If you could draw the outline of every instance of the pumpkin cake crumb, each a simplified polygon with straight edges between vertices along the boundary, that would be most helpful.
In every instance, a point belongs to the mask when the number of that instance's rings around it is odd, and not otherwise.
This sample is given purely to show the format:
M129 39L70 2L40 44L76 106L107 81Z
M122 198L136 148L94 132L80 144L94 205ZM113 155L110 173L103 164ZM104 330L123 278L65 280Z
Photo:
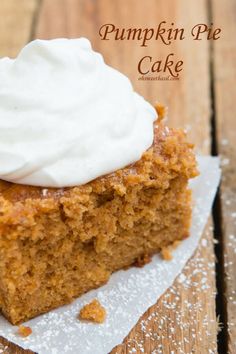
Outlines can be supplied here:
M84 320L85 320L97 323L102 323L105 321L106 315L106 311L105 309L96 298L93 301L83 307L80 311L79 315L79 319Z
M18 329L17 333L22 337L27 337L32 334L32 329L30 327L21 325L18 328Z
M161 253L162 258L167 261L169 261L173 259L172 251L174 250L180 245L181 241L177 240L178 241L175 241L170 245L166 247L164 247L162 248L160 253Z

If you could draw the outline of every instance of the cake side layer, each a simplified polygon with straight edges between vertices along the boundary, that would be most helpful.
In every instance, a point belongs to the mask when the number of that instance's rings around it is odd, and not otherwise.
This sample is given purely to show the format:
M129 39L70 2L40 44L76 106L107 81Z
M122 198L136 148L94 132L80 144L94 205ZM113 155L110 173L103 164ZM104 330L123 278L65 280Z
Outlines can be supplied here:
M190 145L186 143L184 134L180 131L172 131L161 125L156 128L155 142L153 148L146 152L140 161L133 165L80 187L62 190L50 190L46 198L35 198L42 189L32 187L18 186L5 186L0 199L0 307L12 323L17 323L69 302L79 295L106 282L113 271L131 265L141 255L154 253L167 245L188 235L191 213L190 193L187 189L188 178L196 176L195 160ZM15 199L16 190L21 191L17 202Z
M97 243L93 238L88 241L79 241L77 233L58 234L56 242L52 237L46 237L36 242L29 241L18 243L11 241L11 250L5 249L5 267L1 269L1 288L3 295L2 310L12 323L16 323L30 318L58 306L69 302L74 298L93 288L97 287L106 282L113 271L126 267L134 263L136 259L144 254L152 254L176 240L180 240L188 236L190 217L190 193L186 188L186 184L176 179L166 191L160 190L153 192L151 200L152 208L140 200L146 198L145 191L139 193L140 201L140 219L131 224L117 227L116 233L103 243Z

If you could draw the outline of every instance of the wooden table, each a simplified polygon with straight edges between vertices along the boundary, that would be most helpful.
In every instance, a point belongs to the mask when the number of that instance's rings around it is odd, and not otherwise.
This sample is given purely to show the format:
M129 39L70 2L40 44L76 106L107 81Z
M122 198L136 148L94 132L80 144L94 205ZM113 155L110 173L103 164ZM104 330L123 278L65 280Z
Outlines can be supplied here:
M169 125L185 127L189 132L190 138L196 145L196 152L218 154L222 157L223 176L220 191L215 204L212 216L206 228L198 249L183 271L182 281L174 284L142 317L123 342L112 351L113 354L144 353L150 354L167 353L205 353L236 354L236 282L235 278L236 192L235 174L236 154L235 142L236 134L236 121L234 117L235 90L236 34L236 0L230 0L145 0L0 0L0 56L15 56L26 42L35 38L75 37L86 36L92 41L94 48L103 53L106 62L117 68L130 77L136 90L153 103L157 100L169 106ZM169 24L172 22L188 30L196 23L214 23L216 27L222 27L222 39L215 41L195 41L187 38L182 41L175 41L171 47L159 42L150 41L147 48L142 47L134 41L101 41L98 34L100 26L107 22L122 27L154 27L163 19ZM154 58L162 58L174 51L176 58L184 60L184 71L179 81L138 81L137 64L141 56L150 55ZM1 353L30 353L0 338Z

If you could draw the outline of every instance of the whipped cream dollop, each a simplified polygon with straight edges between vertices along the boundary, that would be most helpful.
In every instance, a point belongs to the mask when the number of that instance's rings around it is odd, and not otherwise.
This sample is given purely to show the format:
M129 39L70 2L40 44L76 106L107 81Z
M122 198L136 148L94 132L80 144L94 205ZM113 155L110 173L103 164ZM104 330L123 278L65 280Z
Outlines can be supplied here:
M153 123L157 116L154 108L139 95L135 93L129 79L121 73L107 65L100 54L92 50L90 42L86 38L74 39L34 40L23 48L16 59L4 58L0 59L0 179L16 183L47 187L64 187L84 184L98 177L124 167L140 159L143 153L153 144Z

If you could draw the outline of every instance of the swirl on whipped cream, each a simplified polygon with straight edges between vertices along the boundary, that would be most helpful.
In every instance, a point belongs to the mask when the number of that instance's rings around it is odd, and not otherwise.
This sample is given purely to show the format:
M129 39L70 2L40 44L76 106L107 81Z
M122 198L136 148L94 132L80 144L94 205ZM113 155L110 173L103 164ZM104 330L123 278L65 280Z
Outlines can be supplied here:
M102 55L92 50L90 42L86 38L75 39L35 40L24 47L16 59L4 58L0 59L0 179L16 183L47 187L64 187L84 184L98 177L124 167L139 160L144 152L153 144L153 123L157 117L155 109L139 95L135 93L129 79L120 72L105 64Z

